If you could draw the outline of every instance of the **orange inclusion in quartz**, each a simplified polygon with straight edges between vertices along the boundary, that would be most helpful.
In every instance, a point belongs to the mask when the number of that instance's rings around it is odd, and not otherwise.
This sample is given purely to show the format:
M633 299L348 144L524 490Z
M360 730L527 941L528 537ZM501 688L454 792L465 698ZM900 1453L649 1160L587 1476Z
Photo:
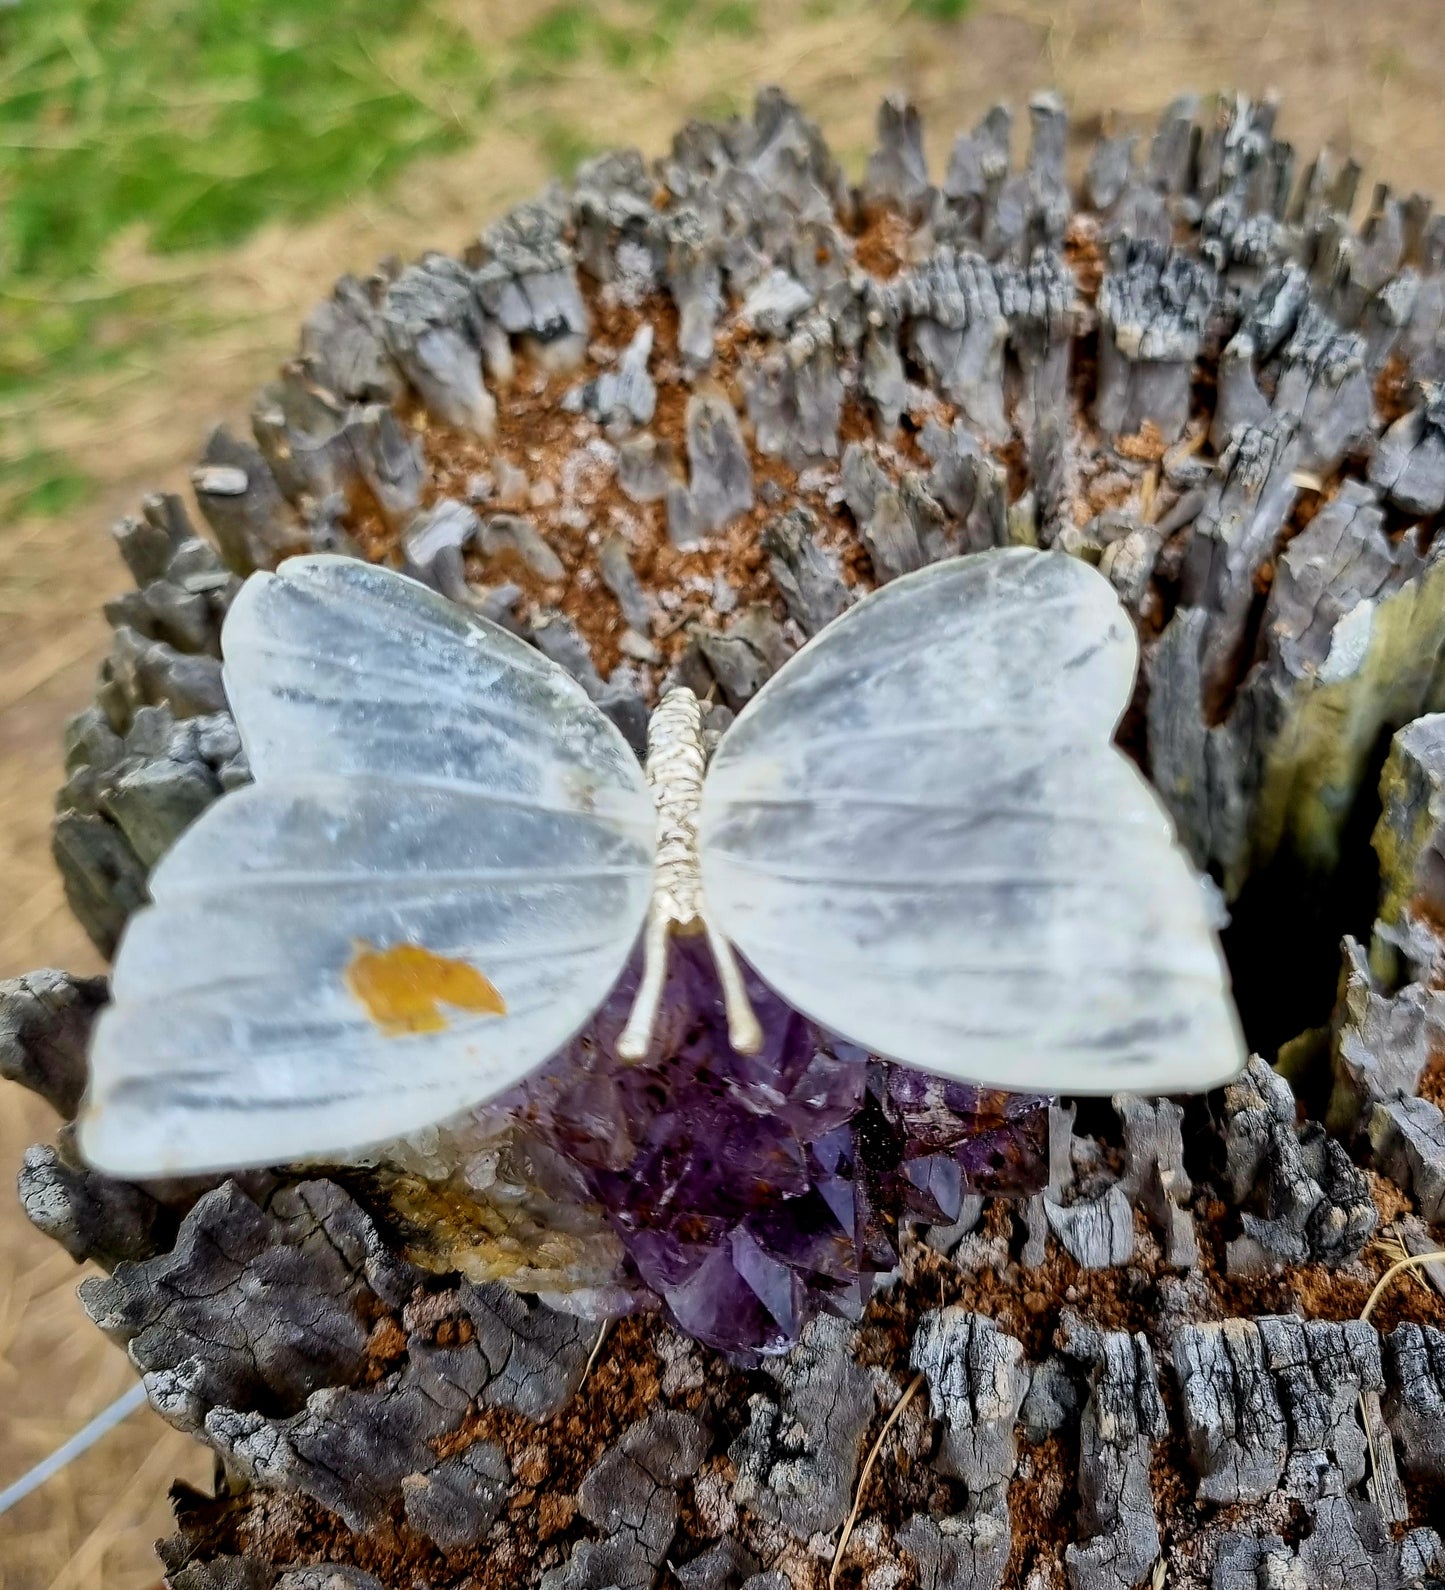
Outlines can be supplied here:
M479 1015L507 1015L506 1003L497 989L485 976L467 963L437 954L420 945L400 943L383 950L359 940L344 975L348 989L365 1008L370 1019L389 1037L446 1030L449 1022L438 1006L446 1005Z

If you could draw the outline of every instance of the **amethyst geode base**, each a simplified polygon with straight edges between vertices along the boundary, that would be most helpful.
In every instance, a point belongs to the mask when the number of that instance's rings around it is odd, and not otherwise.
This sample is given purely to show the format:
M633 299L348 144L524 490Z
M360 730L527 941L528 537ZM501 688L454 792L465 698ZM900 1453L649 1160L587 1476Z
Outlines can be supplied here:
M635 1065L617 1059L616 1046L636 992L638 969L630 968L590 1027L502 1105L579 1173L587 1196L603 1208L638 1278L682 1331L708 1345L743 1357L784 1351L819 1308L857 1319L869 1293L871 1276L896 1266L899 1220L951 1223L968 1193L1025 1194L1042 1190L1047 1178L1048 1099L975 1088L884 1063L827 1033L790 1008L748 969L747 988L765 1035L760 1053L745 1057L730 1045L721 992L703 939L674 940L668 977L649 1058Z

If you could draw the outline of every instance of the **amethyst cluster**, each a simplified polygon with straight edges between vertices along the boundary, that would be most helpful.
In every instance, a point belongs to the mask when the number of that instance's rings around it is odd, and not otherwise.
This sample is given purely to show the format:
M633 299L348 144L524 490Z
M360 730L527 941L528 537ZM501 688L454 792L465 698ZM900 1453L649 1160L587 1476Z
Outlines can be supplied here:
M965 1193L1026 1193L1041 1188L1046 1176L1047 1099L975 1089L876 1061L811 1024L747 972L749 993L766 1037L760 1053L745 1057L732 1048L714 968L701 940L673 940L669 976L649 1058L634 1065L617 1059L615 1048L636 991L637 970L628 971L590 1027L527 1085L516 1109L533 1132L574 1166L618 1234L638 1278L661 1302L678 1327L701 1342L745 1358L785 1350L819 1307L856 1318L873 1274L894 1268L900 1219L947 1222L957 1219Z

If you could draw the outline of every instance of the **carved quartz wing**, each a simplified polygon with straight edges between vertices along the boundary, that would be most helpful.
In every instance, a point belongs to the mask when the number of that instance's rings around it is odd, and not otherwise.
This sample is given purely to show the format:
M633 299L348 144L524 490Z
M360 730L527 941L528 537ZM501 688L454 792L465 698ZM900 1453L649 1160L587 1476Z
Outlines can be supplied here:
M784 999L825 1027L897 1062L1008 1089L1102 1094L1206 1089L1238 1072L1244 1051L1205 894L1150 787L1110 739L1132 691L1138 655L1133 629L1104 578L1067 555L1014 549L950 560L888 584L837 619L768 683L723 738L704 786L700 818L703 891L719 927Z
M226 685L256 782L213 805L160 863L151 880L152 906L133 918L115 961L112 1004L98 1023L79 1141L88 1160L111 1173L139 1176L237 1167L343 1153L429 1124L502 1091L564 1044L591 1016L620 974L646 912L653 858L654 812L641 768L621 735L564 671L518 640L404 577L351 559L306 556L248 581L227 619L223 637Z

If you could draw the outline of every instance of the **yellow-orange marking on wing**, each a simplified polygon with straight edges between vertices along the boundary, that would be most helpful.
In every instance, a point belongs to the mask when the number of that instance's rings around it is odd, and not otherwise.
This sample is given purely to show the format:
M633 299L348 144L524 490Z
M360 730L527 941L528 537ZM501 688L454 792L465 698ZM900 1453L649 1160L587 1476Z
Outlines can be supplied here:
M444 1031L449 1022L438 1006L445 1005L476 1014L505 1015L508 1009L499 991L484 975L465 962L437 954L420 945L400 943L383 950L358 939L353 957L344 972L347 987L377 1026L388 1036Z

